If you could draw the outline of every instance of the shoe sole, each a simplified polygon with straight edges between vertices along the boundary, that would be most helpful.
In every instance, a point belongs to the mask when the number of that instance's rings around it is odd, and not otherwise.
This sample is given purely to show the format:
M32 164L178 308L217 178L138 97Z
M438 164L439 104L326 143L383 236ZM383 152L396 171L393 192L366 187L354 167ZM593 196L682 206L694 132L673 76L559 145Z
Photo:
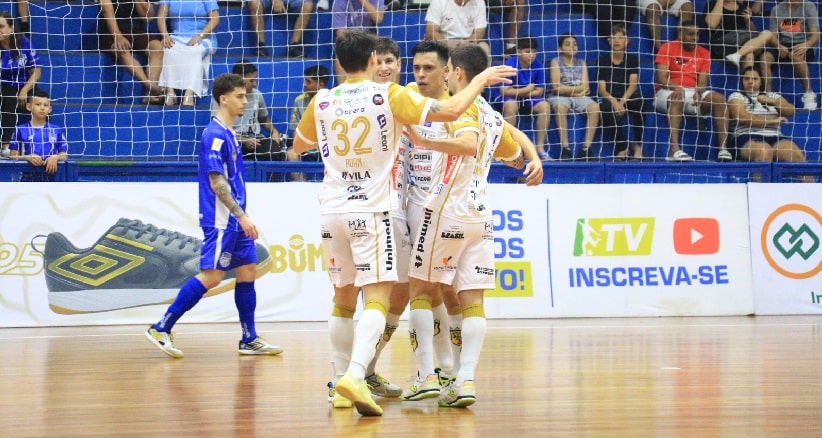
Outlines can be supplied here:
M440 401L438 406L445 407L453 407L464 408L474 404L476 401L476 397L462 397L464 398L459 398L450 404Z
M185 357L182 354L178 355L165 349L147 330L144 334L147 339L156 347L164 353L172 358L179 359Z
M383 413L381 408L372 399L371 402L358 399L359 395L355 388L347 386L343 380L336 385L336 390L339 395L351 401L358 412L364 416L381 416Z
M277 349L262 352L255 350L238 350L238 354L246 356L265 355L278 355L285 351L281 348Z
M334 408L349 408L353 407L353 403L349 400L344 398L341 396L332 398L331 403Z
M100 312L159 304L171 304L179 292L179 288L173 289L93 289L77 291L53 292L48 292L49 306L54 313L68 315ZM233 290L237 279L229 279L204 293L203 298L214 296ZM274 262L270 255L267 259L257 263L256 274L256 280L267 274L272 269Z
M433 389L423 392L417 393L410 397L403 397L403 400L410 401L417 401L426 399L431 398L438 397L441 389Z

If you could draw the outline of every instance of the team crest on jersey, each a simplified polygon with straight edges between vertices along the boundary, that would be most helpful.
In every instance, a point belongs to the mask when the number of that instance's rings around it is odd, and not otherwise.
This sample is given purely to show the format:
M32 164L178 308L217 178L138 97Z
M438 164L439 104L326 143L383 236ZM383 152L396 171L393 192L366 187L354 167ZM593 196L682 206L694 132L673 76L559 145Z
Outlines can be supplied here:
M219 151L221 148L223 143L224 143L223 139L215 138L212 143L212 148L211 146L212 151Z
M222 253L220 257L218 262L219 266L224 268L229 266L231 262L232 257L232 253L224 252L226 253Z
M378 105L383 105L384 103L384 97L380 94L375 94L372 98L372 100L373 104Z

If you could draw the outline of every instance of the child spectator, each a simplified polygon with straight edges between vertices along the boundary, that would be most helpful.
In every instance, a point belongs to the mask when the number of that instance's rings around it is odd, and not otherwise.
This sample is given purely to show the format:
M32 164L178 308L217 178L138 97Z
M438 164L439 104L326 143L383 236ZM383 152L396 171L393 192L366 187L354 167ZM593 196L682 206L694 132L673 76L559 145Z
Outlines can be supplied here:
M15 160L24 160L35 166L45 166L45 174L52 175L56 174L58 162L68 160L67 143L63 128L48 122L48 117L52 110L49 94L39 89L34 89L28 98L26 109L31 112L31 120L17 126L11 139L10 146L10 159Z
M541 158L547 161L548 155L545 149L546 137L550 113L550 106L544 98L546 81L544 64L536 59L538 48L537 39L530 37L518 39L517 48L517 57L508 59L505 64L517 69L518 73L511 84L502 86L501 91L503 103L502 110L505 120L516 127L518 114L526 115L531 114L536 115L536 146Z
M292 139L296 131L297 126L307 108L309 103L319 90L326 88L330 79L330 75L329 71L325 66L319 65L315 65L305 69L303 86L304 92L297 97L292 108L290 117L288 129ZM295 161L299 160L308 161L319 161L318 151L315 149L307 151L298 156L290 147L287 152L289 161Z
M770 12L770 30L778 36L779 48L766 51L763 55L763 65L764 87L766 91L772 91L772 64L777 61L792 63L795 74L799 79L804 90L802 100L804 109L813 110L817 108L817 97L810 84L808 63L816 60L814 49L819 41L819 20L817 6L812 2L800 0L784 0L776 5Z
M256 161L282 161L284 157L279 131L272 124L263 95L257 87L258 75L258 70L254 64L243 61L233 66L232 73L241 76L245 84L247 96L247 103L243 115L238 118L233 127L237 139L242 145L244 159ZM220 105L212 99L211 106L212 115L216 115ZM269 133L268 138L262 134L261 127Z
M611 52L599 58L597 68L598 93L600 100L604 136L614 140L614 160L623 161L628 158L629 127L633 128L632 158L639 160L643 158L641 141L643 134L644 119L643 114L644 100L640 94L638 85L639 71L639 59L634 55L625 53L629 42L625 26L621 23L615 23L611 29L611 34L608 40L611 47Z
M303 58L302 39L304 30L310 22L314 7L312 0L247 0L246 4L250 19L251 26L257 38L257 56L270 56L271 53L265 43L265 28L263 18L264 10L280 14L297 15L287 54L288 58Z
M698 30L694 21L683 21L679 27L679 39L662 45L655 59L657 82L654 107L657 111L667 114L670 131L669 147L667 161L691 161L692 157L680 149L679 137L683 115L694 115L705 116L712 115L719 139L719 151L717 157L719 161L730 161L733 157L726 148L727 134L727 107L725 98L721 93L707 89L708 77L710 70L710 54L708 50L698 45Z
M558 41L560 56L551 60L549 68L550 72L551 94L549 101L554 111L557 127L559 132L561 148L560 160L569 160L574 156L569 145L567 123L567 115L569 110L578 113L585 112L587 117L587 126L583 146L578 151L575 158L586 161L594 159L593 153L590 149L599 123L600 106L590 97L590 93L588 71L586 63L583 59L576 57L578 46L576 37L569 32L559 36Z
M113 53L117 61L121 65L138 81L142 84L144 91L143 103L162 104L163 89L157 85L162 67L163 47L158 35L148 35L147 24L149 18L154 17L153 4L146 0L99 0L101 15L100 21L98 25L99 43L101 49ZM146 54L148 59L148 66L144 69L140 61L135 58L134 53Z
M15 127L18 123L18 112L25 107L29 93L36 85L41 76L41 61L32 44L31 40L18 32L15 21L7 11L0 11L0 114L0 140L3 149L7 149Z

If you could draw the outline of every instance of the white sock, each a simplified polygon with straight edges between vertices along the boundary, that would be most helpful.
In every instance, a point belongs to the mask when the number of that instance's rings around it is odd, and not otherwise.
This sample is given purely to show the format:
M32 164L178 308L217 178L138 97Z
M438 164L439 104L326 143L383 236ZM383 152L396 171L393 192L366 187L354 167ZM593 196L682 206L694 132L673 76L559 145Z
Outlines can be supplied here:
M412 309L409 314L409 323L411 335L416 338L416 342L417 346L415 352L418 364L418 371L420 378L434 373L433 356L433 312L429 309Z
M332 380L335 383L345 372L349 366L354 337L354 322L352 318L341 317L337 316L331 316L329 320L329 335L333 373Z
M448 314L449 322L448 326L449 330L449 338L450 342L449 345L451 349L453 360L453 372L458 372L461 365L461 359L460 361L462 346L462 332L463 318L461 313L456 314ZM458 340L459 344L455 343L454 339Z
M443 369L447 369L452 370L454 366L448 329L449 325L449 319L446 307L443 302L439 305L432 308L433 315L434 319L435 329L433 333L433 347L436 354L438 364Z
M388 313L386 317L386 324L378 345L376 349L374 357L366 369L366 376L370 376L375 373L375 367L381 353L397 328L399 320L401 315L390 313Z
M482 317L471 316L463 319L462 332L462 349L460 363L460 369L457 378L457 383L460 384L468 380L474 380L474 376L486 332L486 319Z
M351 360L348 371L355 380L363 380L365 377L365 372L366 366L370 363L374 356L376 349L376 345L384 329L386 321L385 315L379 310L366 308L362 313L355 330L355 339L351 356Z

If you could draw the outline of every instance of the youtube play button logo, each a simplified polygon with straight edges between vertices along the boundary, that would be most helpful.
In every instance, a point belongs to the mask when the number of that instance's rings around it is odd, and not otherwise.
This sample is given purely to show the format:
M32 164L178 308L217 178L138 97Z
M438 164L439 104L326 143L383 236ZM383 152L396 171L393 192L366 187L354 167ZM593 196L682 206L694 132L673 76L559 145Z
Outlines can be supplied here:
M686 255L704 255L717 253L719 249L719 228L718 221L713 218L681 218L674 221L673 231L674 249L676 253Z

